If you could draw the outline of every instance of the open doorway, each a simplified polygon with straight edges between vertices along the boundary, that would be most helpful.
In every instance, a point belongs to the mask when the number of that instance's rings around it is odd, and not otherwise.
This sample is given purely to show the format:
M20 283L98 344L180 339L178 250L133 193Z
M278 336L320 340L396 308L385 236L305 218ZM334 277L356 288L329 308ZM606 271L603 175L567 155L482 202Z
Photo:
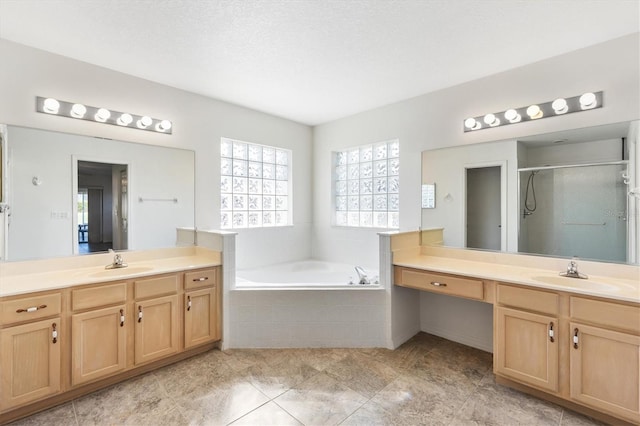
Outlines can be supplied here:
M81 254L107 251L109 249L120 250L127 249L128 239L126 226L127 218L127 191L126 186L128 169L128 165L77 160L77 177L75 191L77 195L77 235L76 252Z
M504 250L506 237L504 220L506 208L505 203L502 165L490 165L481 167L475 167L471 166L466 168L465 180L466 206L465 212L466 232L466 247L491 250Z

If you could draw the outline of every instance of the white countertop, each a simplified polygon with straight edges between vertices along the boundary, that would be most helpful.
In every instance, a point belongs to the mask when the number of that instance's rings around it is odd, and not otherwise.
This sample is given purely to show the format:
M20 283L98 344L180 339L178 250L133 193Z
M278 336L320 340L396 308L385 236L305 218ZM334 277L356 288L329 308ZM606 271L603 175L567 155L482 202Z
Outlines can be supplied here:
M496 263L428 255L413 252L394 255L393 265L437 272L460 275L487 280L492 280L523 285L540 288L599 297L640 304L640 280L616 278L594 275L588 275L588 279L581 279L560 277L557 271Z

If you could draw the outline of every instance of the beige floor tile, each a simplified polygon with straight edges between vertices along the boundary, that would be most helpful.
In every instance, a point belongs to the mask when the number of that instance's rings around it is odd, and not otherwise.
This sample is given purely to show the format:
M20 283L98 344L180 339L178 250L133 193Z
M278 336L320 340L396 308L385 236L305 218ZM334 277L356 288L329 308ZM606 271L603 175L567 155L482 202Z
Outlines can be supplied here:
M272 364L258 363L246 369L247 379L252 384L270 398L274 398L315 375L320 372L298 358L291 358L277 364Z
M232 423L232 425L237 426L301 426L302 424L274 402L270 402L265 404Z
M52 426L75 426L77 423L72 402L69 402L23 419L10 423L11 426L39 426L43 425Z
M582 415L566 409L563 409L562 419L559 426L604 426L605 424L589 417Z
M387 364L378 361L373 357L360 353L354 351L353 355L349 355L327 367L325 371L327 374L351 389L369 398L373 397L376 393L383 389L399 375L397 371Z

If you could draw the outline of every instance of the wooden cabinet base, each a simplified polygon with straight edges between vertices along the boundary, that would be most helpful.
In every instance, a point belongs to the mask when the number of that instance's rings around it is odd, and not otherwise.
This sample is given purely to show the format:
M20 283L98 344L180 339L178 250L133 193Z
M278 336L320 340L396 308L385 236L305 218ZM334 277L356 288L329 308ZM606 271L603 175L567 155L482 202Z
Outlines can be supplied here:
M44 399L22 407L0 414L0 426L13 421L36 413L95 391L173 363L189 358L193 356L219 347L220 341L206 344L201 346L186 350L180 353L127 371L96 382L72 389L49 398Z

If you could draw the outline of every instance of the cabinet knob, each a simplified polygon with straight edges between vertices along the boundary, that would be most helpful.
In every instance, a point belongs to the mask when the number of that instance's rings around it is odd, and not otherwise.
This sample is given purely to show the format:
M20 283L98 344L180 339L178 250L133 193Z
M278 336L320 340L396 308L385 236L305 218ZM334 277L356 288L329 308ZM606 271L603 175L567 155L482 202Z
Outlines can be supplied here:
M555 339L554 338L554 323L550 321L548 333L550 342L552 342L553 343Z
M143 315L143 311L142 306L138 306L138 323L141 323L142 321Z
M579 337L578 338L579 329L577 328L574 329L573 341L573 345L574 349L578 349Z
M55 344L57 343L58 334L57 329L57 325L56 323L52 323L52 343Z
M124 325L125 318L123 309L120 309L120 327L123 327Z
M48 306L45 304L42 305L30 307L23 309L18 309L17 308L16 313L28 313L35 312L42 309L46 308Z
M189 296L187 296L187 301L188 299L187 306L187 311L190 311L192 304L191 297Z

